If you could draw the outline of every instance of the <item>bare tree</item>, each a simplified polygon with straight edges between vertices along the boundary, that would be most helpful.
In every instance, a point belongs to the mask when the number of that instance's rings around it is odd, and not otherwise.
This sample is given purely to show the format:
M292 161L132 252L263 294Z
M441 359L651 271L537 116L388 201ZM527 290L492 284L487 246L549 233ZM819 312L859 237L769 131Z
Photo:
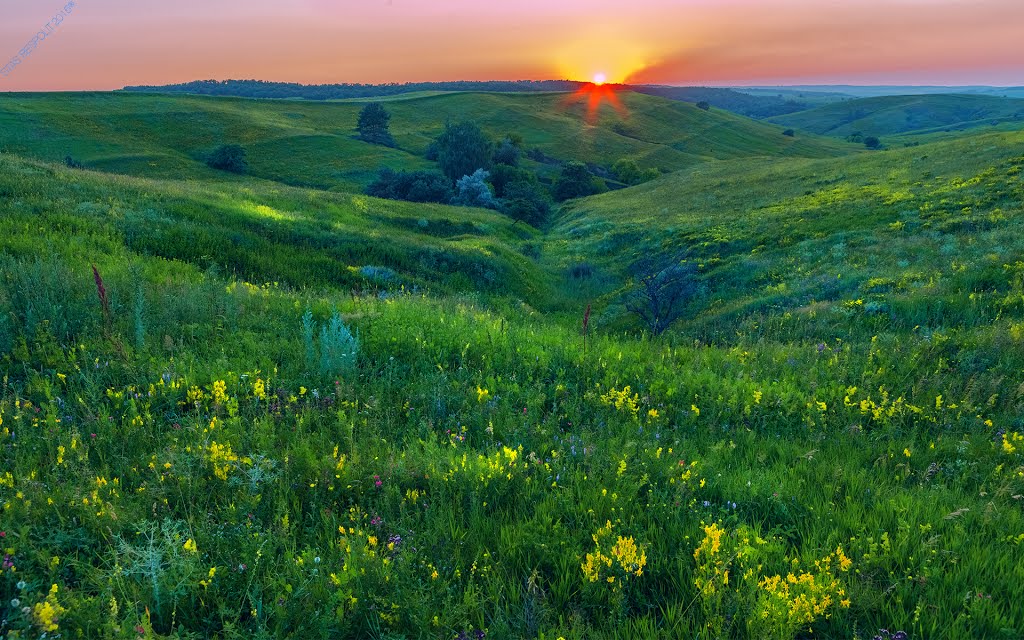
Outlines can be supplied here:
M655 336L662 334L682 315L688 302L698 290L695 278L696 269L692 263L686 261L679 256L668 259L644 258L632 268L636 275L631 288L626 294L625 305L628 310L638 316Z

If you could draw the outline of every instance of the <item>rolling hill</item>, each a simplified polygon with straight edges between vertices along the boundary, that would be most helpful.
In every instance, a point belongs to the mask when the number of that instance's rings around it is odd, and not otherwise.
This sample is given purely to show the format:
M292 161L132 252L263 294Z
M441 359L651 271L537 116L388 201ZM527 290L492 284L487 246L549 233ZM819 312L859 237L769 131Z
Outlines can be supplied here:
M0 150L54 162L70 155L91 169L151 177L211 179L219 176L204 165L204 156L220 143L238 143L247 149L251 175L289 185L343 191L359 191L372 180L380 167L415 170L432 166L421 156L447 120L475 119L495 139L517 132L529 147L557 160L579 159L607 167L623 157L635 158L642 166L673 170L714 159L756 156L830 157L848 153L856 147L817 136L783 137L779 128L721 111L703 111L687 104L631 93L621 93L625 116L605 103L588 125L586 99L571 99L569 94L447 94L388 101L397 150L369 144L353 138L360 104L351 102L322 103L119 93L103 94L0 95Z
M770 122L822 135L845 137L857 132L867 136L883 137L904 134L924 134L953 129L968 129L1010 122L1024 127L1024 100L978 95L913 95L909 96L890 96L867 98L831 104L800 112L770 118Z
M4 551L0 593L7 635L124 638L465 638L639 640L869 637L883 628L915 638L1019 638L1024 624L1024 511L1024 132L972 133L912 148L850 155L846 143L780 136L778 127L643 96L622 96L632 118L604 114L588 125L583 105L564 106L565 96L445 95L390 102L400 150L374 149L396 163L413 163L445 117L472 117L499 137L513 121L531 146L601 164L624 153L682 167L649 183L567 203L543 232L487 210L388 201L281 182L306 180L341 190L355 187L371 162L349 136L357 105L96 94L0 97L5 153L0 153L0 524ZM694 265L683 318L661 337L648 334L621 304L645 258ZM224 139L257 149L255 177L209 172L199 160L203 149ZM67 152L93 167L141 174L128 176L59 165Z

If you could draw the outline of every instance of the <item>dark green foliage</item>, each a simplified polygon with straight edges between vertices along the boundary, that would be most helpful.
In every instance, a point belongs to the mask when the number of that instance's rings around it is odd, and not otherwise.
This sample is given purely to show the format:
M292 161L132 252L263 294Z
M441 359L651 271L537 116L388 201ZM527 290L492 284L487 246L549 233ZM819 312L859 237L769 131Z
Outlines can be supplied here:
M235 144L226 144L218 147L211 153L207 160L207 165L214 169L241 174L246 172L247 166L245 150L239 145Z
M711 106L709 102L705 101L700 101L696 103L696 107L702 110L706 111L710 110Z
M795 137L795 131L792 129L787 129L783 131L782 135L789 137Z
M521 221L538 228L544 227L547 223L551 212L550 198L546 189L535 180L520 180L508 183L505 187L500 209L504 213L515 220Z
M882 146L880 139L874 136L869 136L863 139L864 145L869 149L878 149Z
M434 147L438 163L443 173L453 181L481 169L488 170L492 165L493 145L476 123L468 121L454 124L447 122L444 132L436 139Z
M514 182L538 182L537 175L526 169L503 164L496 164L490 171L489 181L493 187L496 196L500 198L505 196L506 186Z
M576 161L571 161L564 164L559 175L554 184L554 196L556 200L560 201L592 195L600 192L601 188L595 177L590 172L584 163Z
M431 171L395 171L389 168L385 168L380 171L377 179L369 185L366 191L367 195L395 200L404 200L414 202L448 203L455 194L447 178L439 173Z
M641 170L636 161L631 159L621 159L614 164L611 169L612 173L619 182L628 185L635 185L650 181L660 176L661 172L654 168L650 168Z
M378 101L366 105L360 112L357 125L357 130L361 139L371 143L391 147L396 146L389 129L390 113Z
M518 165L521 151L521 138L517 137L514 140L511 136L505 138L498 146L495 151L493 160L495 165L505 165L514 167Z
M64 159L64 163L67 167L75 169L79 169L84 168L83 164L75 159L71 155L67 155Z

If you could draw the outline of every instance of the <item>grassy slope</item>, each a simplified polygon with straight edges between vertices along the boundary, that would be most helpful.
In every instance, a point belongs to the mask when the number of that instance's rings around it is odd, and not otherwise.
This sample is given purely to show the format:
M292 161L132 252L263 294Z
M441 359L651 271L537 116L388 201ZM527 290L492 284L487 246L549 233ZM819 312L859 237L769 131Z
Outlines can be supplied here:
M951 129L962 129L993 125L1009 121L1024 125L1024 100L985 96L963 95L918 95L914 96L891 96L861 99L828 105L797 113L771 118L770 122L822 135L844 137L859 131L866 136L889 136L908 133L929 133Z
M290 188L256 181L213 183L140 179L58 168L0 153L0 193L3 197L3 233L8 236L7 250L29 257L39 249L21 231L30 219L72 237L111 233L134 252L181 261L203 269L216 265L253 282L279 282L292 286L394 288L402 284L443 292L494 291L531 298L545 298L547 281L531 260L518 251L524 243L537 239L537 232L490 211L408 203ZM385 267L397 273L394 282L377 281L358 272L362 267Z
M911 326L920 322L897 313L903 297L939 297L972 291L997 277L1004 263L1014 263L1024 251L1021 214L1024 195L1019 178L1023 132L978 135L955 141L827 161L790 160L767 163L746 160L706 165L665 177L637 188L578 201L566 209L549 238L548 269L565 273L574 263L587 262L598 268L595 279L578 290L593 297L612 293L624 282L634 261L652 253L688 252L702 267L702 279L710 289L701 304L704 322L725 322L734 313L755 313L766 308L785 311L803 310L812 299L871 298L872 282L881 278L894 319ZM942 323L942 314L928 321Z
M674 170L705 160L755 155L825 157L848 153L855 147L824 138L790 138L779 135L781 129L722 112L705 112L688 105L635 94L622 96L630 115L622 120L605 104L596 128L581 122L584 105L567 105L565 94L449 94L391 101L392 130L401 149L387 149L352 138L360 104L345 102L324 103L101 93L97 94L7 95L0 97L0 149L54 162L69 154L94 169L150 177L216 177L202 162L203 156L220 143L239 143L246 147L252 175L293 185L358 192L371 180L380 166L418 170L432 166L420 156L448 119L476 119L495 139L511 132L521 134L529 145L559 159L581 159L609 166L621 157L635 157L642 165Z

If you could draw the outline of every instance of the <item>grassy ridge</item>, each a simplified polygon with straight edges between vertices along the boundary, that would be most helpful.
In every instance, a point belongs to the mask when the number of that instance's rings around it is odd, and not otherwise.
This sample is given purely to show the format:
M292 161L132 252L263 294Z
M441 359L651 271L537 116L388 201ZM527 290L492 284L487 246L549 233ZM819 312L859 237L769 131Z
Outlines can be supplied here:
M859 131L866 136L891 136L911 133L924 134L956 129L968 129L1010 122L1021 128L1024 124L1024 100L972 95L913 95L875 97L830 104L805 111L769 118L770 122L822 135L845 137Z
M629 115L623 119L605 102L595 127L584 123L585 104L568 102L565 94L451 94L404 99L389 103L393 133L400 149L391 149L358 141L353 137L360 104L348 102L317 103L110 93L100 94L7 95L0 98L0 149L52 162L71 155L92 169L150 177L211 179L217 177L203 162L206 154L221 143L237 143L247 148L251 175L296 186L358 192L371 181L380 167L413 170L433 166L421 157L430 141L439 134L447 120L475 119L496 140L512 132L523 136L527 145L559 160L578 159L609 166L622 157L633 157L644 166L674 170L709 159L779 155L827 157L850 152L855 147L823 138L794 139L780 135L781 129L722 112L705 112L688 105L631 93L621 94Z
M521 250L538 236L536 232L491 211L381 200L369 197L285 188L276 185L158 181L67 170L0 154L0 192L4 198L5 214L0 224L9 239L7 249L19 256L33 256L39 249L26 233L33 225L44 224L73 241L112 235L134 252L184 262L204 270L214 266L254 282L279 282L296 287L418 288L444 292L488 291L531 298L545 298L547 279Z

